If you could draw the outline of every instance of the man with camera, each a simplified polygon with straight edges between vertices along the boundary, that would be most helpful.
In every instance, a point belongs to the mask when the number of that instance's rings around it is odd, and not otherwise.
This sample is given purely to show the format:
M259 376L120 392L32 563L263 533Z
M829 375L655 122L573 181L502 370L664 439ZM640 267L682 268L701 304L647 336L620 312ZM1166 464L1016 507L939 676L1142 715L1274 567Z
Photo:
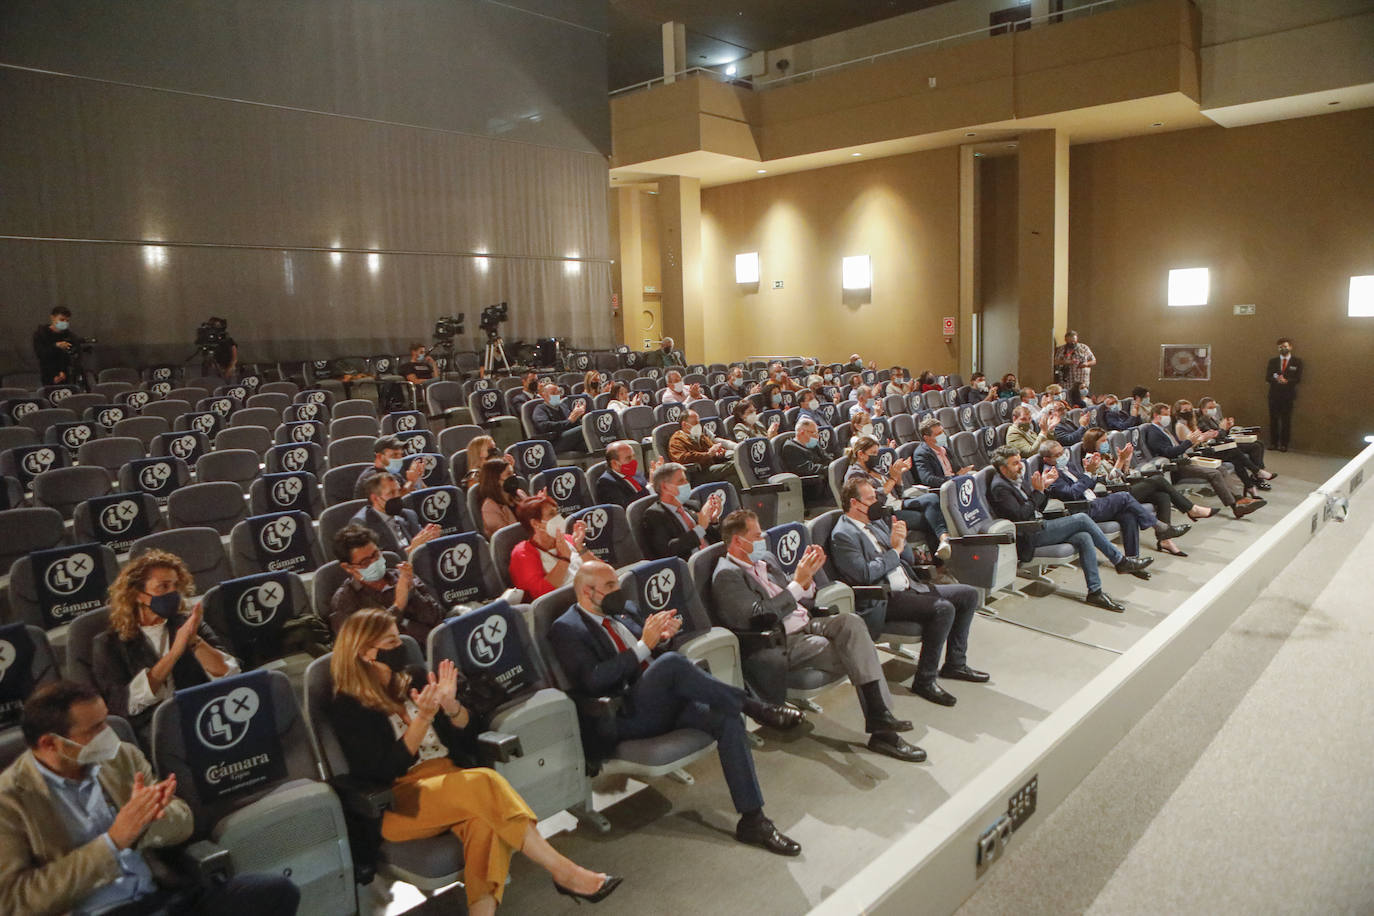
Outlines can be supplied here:
M227 320L212 316L198 327L196 343L203 355L202 373L207 376L218 376L231 383L237 368L238 352L236 341L227 334Z
M82 380L78 371L74 371L74 364L79 362L81 338L70 330L71 311L63 305L52 308L49 324L37 328L33 336L33 346L39 365L40 376L44 385L63 384L81 384Z
M413 385L421 385L438 377L438 367L432 356L428 353L424 344L417 342L411 344L409 348L409 358L399 366L398 373Z

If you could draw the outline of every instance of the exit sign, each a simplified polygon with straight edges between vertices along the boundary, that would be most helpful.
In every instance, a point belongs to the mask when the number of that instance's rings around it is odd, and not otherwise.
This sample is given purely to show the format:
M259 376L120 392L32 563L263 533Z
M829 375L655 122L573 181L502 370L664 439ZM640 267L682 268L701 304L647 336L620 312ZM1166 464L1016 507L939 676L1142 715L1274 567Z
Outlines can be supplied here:
M1256 308L1255 304L1236 304L1233 308L1234 315L1241 316L1252 316L1256 314Z

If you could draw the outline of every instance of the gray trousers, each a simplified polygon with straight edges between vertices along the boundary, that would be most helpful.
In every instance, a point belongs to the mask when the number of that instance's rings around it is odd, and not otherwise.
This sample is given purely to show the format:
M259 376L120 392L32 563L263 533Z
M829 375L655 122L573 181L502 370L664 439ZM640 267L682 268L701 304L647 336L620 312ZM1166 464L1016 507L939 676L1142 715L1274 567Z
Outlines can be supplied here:
M833 675L846 675L855 687L876 680L890 709L891 698L874 645L863 619L854 614L837 614L832 616L812 618L804 628L787 636L785 646L763 650L752 654L746 662L750 675L750 683L766 702L780 703L786 701L786 672L802 669L818 669Z

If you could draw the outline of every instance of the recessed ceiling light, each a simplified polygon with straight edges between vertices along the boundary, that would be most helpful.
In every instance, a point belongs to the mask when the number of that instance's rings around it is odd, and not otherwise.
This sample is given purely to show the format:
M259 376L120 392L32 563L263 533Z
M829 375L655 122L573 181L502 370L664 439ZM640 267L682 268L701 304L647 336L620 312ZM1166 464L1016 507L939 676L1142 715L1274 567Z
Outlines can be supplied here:
M756 174L766 174L768 170L764 169L758 169Z
M973 137L977 136L976 132L970 132L972 131L964 133L966 137Z
M859 152L854 152L850 154L853 157L861 157L863 153Z
M1164 122L1160 121L1156 122L1153 122L1151 126L1157 128L1163 126Z
M1007 143L1004 148L1011 149L1017 149L1017 143Z
M736 75L737 69L733 63L727 66L726 71L725 71L727 75L732 76Z

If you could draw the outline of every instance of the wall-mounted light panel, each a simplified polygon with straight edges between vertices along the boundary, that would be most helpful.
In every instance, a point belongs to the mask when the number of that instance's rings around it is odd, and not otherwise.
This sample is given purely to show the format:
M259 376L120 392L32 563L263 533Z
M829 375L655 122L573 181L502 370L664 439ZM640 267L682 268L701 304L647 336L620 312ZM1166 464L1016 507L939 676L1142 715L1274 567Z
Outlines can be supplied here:
M760 277L759 256L757 252L748 252L735 255L735 275L737 284L755 284L759 282Z
M1170 269L1168 280L1168 305L1172 307L1197 306L1206 305L1209 297L1209 268L1204 268Z
M1350 282L1348 306L1348 317L1374 317L1374 275L1352 276Z
M848 290L859 290L871 288L872 275L870 257L866 255L843 257L842 266L842 288Z

